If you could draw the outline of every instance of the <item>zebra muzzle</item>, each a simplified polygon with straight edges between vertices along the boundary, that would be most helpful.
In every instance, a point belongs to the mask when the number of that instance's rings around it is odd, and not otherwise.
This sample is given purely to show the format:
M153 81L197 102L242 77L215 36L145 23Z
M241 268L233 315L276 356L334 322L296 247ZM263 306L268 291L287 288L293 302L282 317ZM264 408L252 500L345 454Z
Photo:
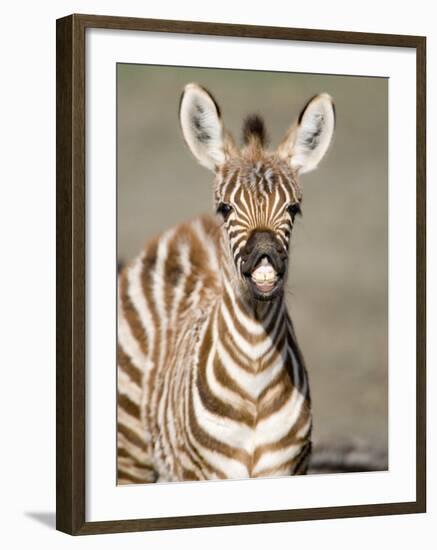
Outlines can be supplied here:
M258 289L262 292L270 292L275 286L278 279L278 275L274 268L271 264L265 255L258 264L251 274L251 279Z
M286 270L286 252L271 231L254 231L250 236L241 254L242 260L241 273L246 280L247 284L255 299L264 301L273 299L281 290L284 277Z

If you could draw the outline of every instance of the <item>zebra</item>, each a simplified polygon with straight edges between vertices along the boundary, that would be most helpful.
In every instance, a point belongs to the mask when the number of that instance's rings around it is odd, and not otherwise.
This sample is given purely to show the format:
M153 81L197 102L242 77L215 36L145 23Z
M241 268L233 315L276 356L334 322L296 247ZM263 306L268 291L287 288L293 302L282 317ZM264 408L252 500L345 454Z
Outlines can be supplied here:
M324 92L310 99L275 151L267 150L264 121L257 115L248 116L243 125L243 142L241 149L223 124L220 108L210 92L198 84L190 83L185 86L180 100L179 119L184 140L199 163L214 173L214 214L200 217L174 227L148 242L143 251L121 271L118 282L118 315L117 484L298 475L306 473L311 451L311 403L307 372L284 297L284 287L288 272L289 241L296 216L301 214L302 191L298 176L316 168L331 143L335 125L335 111L332 98Z

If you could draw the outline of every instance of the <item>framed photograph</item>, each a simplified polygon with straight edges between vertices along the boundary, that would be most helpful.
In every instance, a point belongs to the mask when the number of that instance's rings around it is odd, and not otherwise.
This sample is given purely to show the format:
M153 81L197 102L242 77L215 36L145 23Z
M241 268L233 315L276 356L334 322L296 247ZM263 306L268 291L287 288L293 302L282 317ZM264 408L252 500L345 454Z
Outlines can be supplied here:
M426 186L426 37L82 15L73 15L57 20L57 529L73 535L426 512L425 242Z

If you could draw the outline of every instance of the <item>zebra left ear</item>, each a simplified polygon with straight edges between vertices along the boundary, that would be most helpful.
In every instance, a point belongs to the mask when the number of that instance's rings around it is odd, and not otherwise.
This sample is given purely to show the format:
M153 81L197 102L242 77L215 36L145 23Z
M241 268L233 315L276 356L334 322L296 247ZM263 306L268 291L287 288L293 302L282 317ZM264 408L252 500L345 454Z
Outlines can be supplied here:
M333 136L335 125L335 110L333 100L328 94L324 93L313 97L306 105L300 114L297 121L292 127L278 148L278 154L284 158L287 158L290 164L297 172L302 173L308 172L315 169L327 151L331 142Z
M205 89L197 84L191 83L186 85L180 101L179 117L184 138L191 151L199 163L211 170L215 170L217 166L224 163L225 159L225 133L222 122L218 105L210 93Z

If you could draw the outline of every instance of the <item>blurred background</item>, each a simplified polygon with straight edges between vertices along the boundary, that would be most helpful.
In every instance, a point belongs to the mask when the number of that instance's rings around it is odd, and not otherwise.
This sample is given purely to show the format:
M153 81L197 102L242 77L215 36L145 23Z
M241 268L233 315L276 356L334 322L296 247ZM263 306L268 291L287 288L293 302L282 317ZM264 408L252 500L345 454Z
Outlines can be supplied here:
M336 104L337 124L333 145L317 170L301 177L304 193L302 218L297 220L292 239L290 274L287 292L289 309L308 368L313 405L315 453L313 471L344 471L386 469L388 430L388 79L378 78L118 64L117 68L118 260L121 265L138 254L148 239L165 229L200 213L212 211L212 174L196 163L184 143L178 121L179 97L186 83L197 82L210 90L220 105L225 125L239 141L243 118L254 111L265 118L272 149L276 146L309 98L322 91L331 94Z

